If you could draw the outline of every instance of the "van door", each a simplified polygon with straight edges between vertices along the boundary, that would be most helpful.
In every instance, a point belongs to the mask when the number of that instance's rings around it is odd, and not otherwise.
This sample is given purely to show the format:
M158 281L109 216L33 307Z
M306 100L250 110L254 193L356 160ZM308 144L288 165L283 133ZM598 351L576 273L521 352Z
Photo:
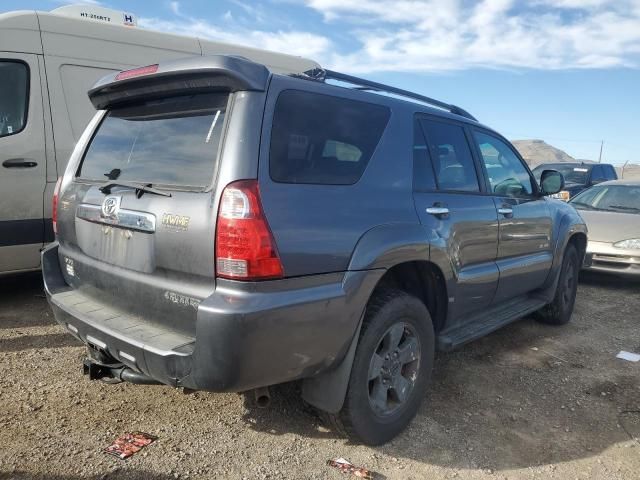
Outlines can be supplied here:
M552 227L551 215L544 197L538 194L534 178L521 159L507 142L489 132L474 129L474 141L486 173L487 181L497 208L499 221L499 244L497 262L500 278L494 302L497 303L532 291L542 286L547 277L553 261L553 257L551 241Z
M46 163L43 109L39 67L36 55L0 52L0 259L0 272L38 268L40 262L39 253L44 241L43 198L46 182Z
M498 248L498 222L496 208L491 197L482 193L478 172L464 127L456 123L438 119L422 118L415 124L414 157L414 202L420 220L430 234L431 242L430 254L432 261L440 265L451 265L453 281L448 287L449 305L449 320L457 323L491 304L498 284L498 270L495 262Z

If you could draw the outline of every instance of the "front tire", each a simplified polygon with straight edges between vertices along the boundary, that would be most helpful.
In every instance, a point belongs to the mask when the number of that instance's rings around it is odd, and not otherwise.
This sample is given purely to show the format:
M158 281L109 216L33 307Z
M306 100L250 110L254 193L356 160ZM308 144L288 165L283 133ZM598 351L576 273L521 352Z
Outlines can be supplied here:
M352 439L370 445L380 445L392 439L406 427L416 414L428 387L434 360L435 338L430 314L424 304L416 298L400 290L388 289L376 293L368 305L355 355L344 405L338 414L323 414L324 419L335 429Z
M580 268L578 251L574 245L569 244L566 249L564 254L562 268L553 301L536 313L536 317L540 322L553 325L562 325L566 324L570 321L573 311L576 297L579 272Z

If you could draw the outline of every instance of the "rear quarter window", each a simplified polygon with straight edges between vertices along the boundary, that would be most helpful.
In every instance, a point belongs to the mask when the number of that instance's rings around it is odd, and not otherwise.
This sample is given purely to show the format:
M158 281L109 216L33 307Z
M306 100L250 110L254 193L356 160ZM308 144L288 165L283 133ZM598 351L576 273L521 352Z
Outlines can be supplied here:
M301 91L283 91L278 98L274 112L270 150L270 176L275 182L290 183L347 185L356 183L362 175L381 137L390 117L389 108L380 105Z

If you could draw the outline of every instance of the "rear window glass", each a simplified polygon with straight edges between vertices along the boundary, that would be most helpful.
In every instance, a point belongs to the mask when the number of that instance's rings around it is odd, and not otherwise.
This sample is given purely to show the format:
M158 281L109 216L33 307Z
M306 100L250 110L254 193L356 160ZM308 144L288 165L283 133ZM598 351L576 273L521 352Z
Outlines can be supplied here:
M284 91L278 98L275 110L271 137L270 158L270 176L276 182L344 185L356 183L364 171L378 143L390 116L389 109L383 106L306 92L294 91Z
M216 162L228 96L224 94L200 94L163 99L111 110L105 116L87 150L78 174L81 178L100 181L118 180L148 183L159 185L205 187L211 183Z

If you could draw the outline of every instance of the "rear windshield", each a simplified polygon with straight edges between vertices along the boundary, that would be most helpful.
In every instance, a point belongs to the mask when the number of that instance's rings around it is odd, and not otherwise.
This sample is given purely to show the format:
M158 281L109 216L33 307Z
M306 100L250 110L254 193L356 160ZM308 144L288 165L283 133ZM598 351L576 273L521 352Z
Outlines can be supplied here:
M211 183L217 158L228 95L224 94L199 94L162 99L111 110L106 115L93 138L78 172L79 177L100 182L110 180L150 183L155 185L205 187Z
M270 176L276 182L346 185L356 183L364 171L379 141L388 121L390 114L389 109L383 106L318 94L298 91L285 91L278 97L273 120L270 154Z

